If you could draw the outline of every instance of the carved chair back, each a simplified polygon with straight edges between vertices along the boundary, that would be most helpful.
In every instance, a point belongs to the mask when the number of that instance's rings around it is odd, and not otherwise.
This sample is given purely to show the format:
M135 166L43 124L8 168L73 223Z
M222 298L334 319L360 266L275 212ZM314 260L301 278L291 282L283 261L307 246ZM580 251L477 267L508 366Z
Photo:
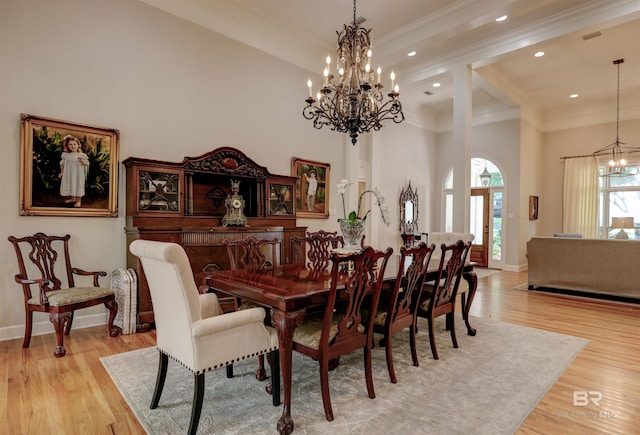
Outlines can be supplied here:
M341 341L347 341L358 334L358 326L364 324L366 328L366 335L373 336L371 330L373 320L370 314L368 319L362 319L362 309L366 308L367 313L375 313L378 304L387 262L393 250L389 248L384 252L375 250L370 246L357 253L353 254L332 254L332 274L331 287L323 324L322 344L329 346L329 337L331 320L335 312L342 317L338 323L337 334L330 344L334 346L339 345ZM344 289L340 293L346 297L346 303L338 303L338 293L337 286L340 276L338 264L351 261L352 267L344 283Z
M430 304L430 310L436 310L440 307L448 305L454 302L462 275L463 268L472 242L465 243L459 239L456 243L449 245L442 244L440 262L438 272L433 291Z
M390 297L388 307L388 314L386 318L386 324L394 324L403 318L415 318L416 304L420 297L431 257L435 247L434 245L428 246L423 241L419 245L409 248L402 246L400 250L401 254L398 271ZM408 260L411 261L408 267L405 266ZM414 322L407 320L410 324Z
M24 280L35 279L41 279L44 299L41 303L46 303L46 293L63 288L63 281L58 275L63 273L66 280L66 288L75 287L74 274L83 275L93 275L93 283L95 287L99 286L98 276L106 276L106 272L96 273L81 273L82 271L72 268L70 259L68 243L71 235L59 236L53 236L39 232L33 235L19 238L11 236L7 239L13 244L17 256L20 278ZM22 284L26 300L32 299L31 284L38 284L35 282Z
M342 236L337 235L337 232L327 232L323 230L315 232L309 232L306 237L291 237L291 251L294 259L294 263L300 263L304 262L306 267L313 271L326 271L331 264L331 256L332 250L344 247L344 241Z
M253 236L249 236L245 238L231 241L225 239L223 243L226 248L230 264L231 270L244 269L253 271L266 270L271 269L279 264L280 246L280 241L276 238L270 240L266 239L258 239Z

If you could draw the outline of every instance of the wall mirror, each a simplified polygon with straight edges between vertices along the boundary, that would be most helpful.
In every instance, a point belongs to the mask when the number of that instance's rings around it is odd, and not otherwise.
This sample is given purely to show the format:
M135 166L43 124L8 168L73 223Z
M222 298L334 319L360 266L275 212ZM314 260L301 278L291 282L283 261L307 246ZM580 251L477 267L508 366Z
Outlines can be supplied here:
M418 219L419 201L417 189L412 189L410 181L409 183L402 191L400 195L399 207L400 211L400 226L401 234L418 234Z

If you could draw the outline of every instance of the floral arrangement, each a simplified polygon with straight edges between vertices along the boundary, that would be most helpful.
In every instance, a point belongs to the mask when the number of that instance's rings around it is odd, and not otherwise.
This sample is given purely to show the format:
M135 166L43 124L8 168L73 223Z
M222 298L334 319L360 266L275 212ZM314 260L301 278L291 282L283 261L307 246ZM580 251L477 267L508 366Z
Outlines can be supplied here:
M359 195L357 210L353 210L347 215L346 211L345 198L344 194L345 194L347 188L353 184L344 178L337 185L338 193L341 195L343 208L343 219L345 220L354 221L358 219L365 221L371 212L371 209L367 210L363 217L360 218L360 215L363 197L367 194L371 194L376 198L378 207L379 207L382 221L387 225L390 223L389 212L385 202L384 196L379 192L377 188L374 190L366 190Z

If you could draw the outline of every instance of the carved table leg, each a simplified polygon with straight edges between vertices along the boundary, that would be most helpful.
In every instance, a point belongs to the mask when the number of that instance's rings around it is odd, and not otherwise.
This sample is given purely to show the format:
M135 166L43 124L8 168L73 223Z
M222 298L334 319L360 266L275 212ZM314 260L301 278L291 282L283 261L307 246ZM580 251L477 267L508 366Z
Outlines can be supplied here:
M282 384L284 392L283 411L282 415L277 424L277 429L280 434L289 434L293 432L294 428L294 423L291 414L292 365L292 352L293 334L296 327L301 323L305 313L305 310L286 313L272 308L271 313L272 323L276 330L278 335L280 359L280 366L282 374Z
M467 327L468 335L472 336L476 336L476 330L470 325L469 320L469 314L470 308L476 293L477 287L477 276L475 272L471 271L463 274L463 278L467 281L469 288L468 297L467 302L463 304L462 308L463 314L463 318Z

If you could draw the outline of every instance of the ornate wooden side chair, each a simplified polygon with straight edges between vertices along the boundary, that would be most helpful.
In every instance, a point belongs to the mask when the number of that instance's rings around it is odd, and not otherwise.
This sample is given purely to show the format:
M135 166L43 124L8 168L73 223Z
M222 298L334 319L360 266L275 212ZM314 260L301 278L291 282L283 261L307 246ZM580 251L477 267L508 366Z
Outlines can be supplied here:
M243 239L233 240L224 240L223 243L226 248L230 264L231 270L242 269L246 269L254 271L263 270L268 270L280 264L280 242L278 238L270 239L258 239L253 236L249 236Z
M102 304L109 310L108 328L110 337L118 336L120 330L112 325L118 311L113 290L99 286L99 276L107 276L105 271L91 272L72 267L69 250L70 235L60 236L52 236L39 232L31 236L18 238L11 236L7 239L13 244L18 260L19 274L15 275L15 281L23 287L26 319L23 348L29 347L32 332L33 312L48 313L57 337L57 346L54 352L55 357L65 356L64 335L69 335L72 325L75 310ZM76 286L73 276L92 277L94 286ZM58 278L58 274L66 275L67 286L63 286L62 280ZM32 286L38 290L32 293ZM61 264L57 263L60 258Z
M364 349L364 365L366 382L369 398L375 398L371 362L371 350L373 346L373 315L362 314L364 310L369 313L375 313L379 300L386 264L394 249L389 248L384 252L368 247L359 252L348 254L332 253L331 284L325 311L316 316L307 316L295 330L293 337L293 349L318 361L320 368L320 376L321 390L326 419L331 422L333 418L328 381L330 361L340 356L359 349ZM348 274L342 273L339 264L346 261L353 261L353 270ZM335 303L342 298L346 299L346 303Z
M410 338L410 348L414 367L419 366L416 347L417 317L417 303L420 299L431 255L435 249L434 245L428 246L422 241L418 246L408 248L403 245L400 250L401 254L399 267L393 287L387 299L380 302L374 321L374 332L385 335L381 342L386 348L386 360L391 383L397 383L393 362L392 347L392 336L405 328L409 328Z
M327 232L323 230L315 232L308 232L305 237L291 237L291 250L294 263L304 263L307 268L314 272L326 272L331 264L331 256L332 250L343 247L344 243L342 236L337 235L337 232Z
M140 258L153 300L159 363L155 388L150 407L155 410L159 403L167 373L169 356L194 374L194 393L188 434L196 434L201 412L205 389L205 373L231 364L257 354L270 353L272 363L273 406L280 405L279 346L275 329L264 325L265 313L263 309L256 308L224 314L214 293L199 294L194 279L190 264L184 249L179 244L136 239L129 247L130 252Z
M252 235L245 238L231 241L225 239L223 243L226 248L230 265L232 270L241 269L249 270L254 272L261 271L266 271L272 269L280 263L279 259L280 255L280 242L278 238L270 239L258 239ZM264 366L264 355L259 355L259 367L256 373L256 379L261 381L267 378ZM257 307L255 303L240 301L236 299L236 304L237 310L242 310ZM232 376L232 366L229 366L227 370L228 376ZM266 322L270 322L268 312Z
M430 345L434 359L439 359L435 341L434 324L434 319L445 314L447 327L450 331L453 347L458 348L455 326L455 308L457 292L462 276L463 268L472 242L465 243L460 239L456 243L449 245L441 244L441 254L437 276L432 284L427 283L423 288L422 297L418 305L417 315L426 318L428 323Z

